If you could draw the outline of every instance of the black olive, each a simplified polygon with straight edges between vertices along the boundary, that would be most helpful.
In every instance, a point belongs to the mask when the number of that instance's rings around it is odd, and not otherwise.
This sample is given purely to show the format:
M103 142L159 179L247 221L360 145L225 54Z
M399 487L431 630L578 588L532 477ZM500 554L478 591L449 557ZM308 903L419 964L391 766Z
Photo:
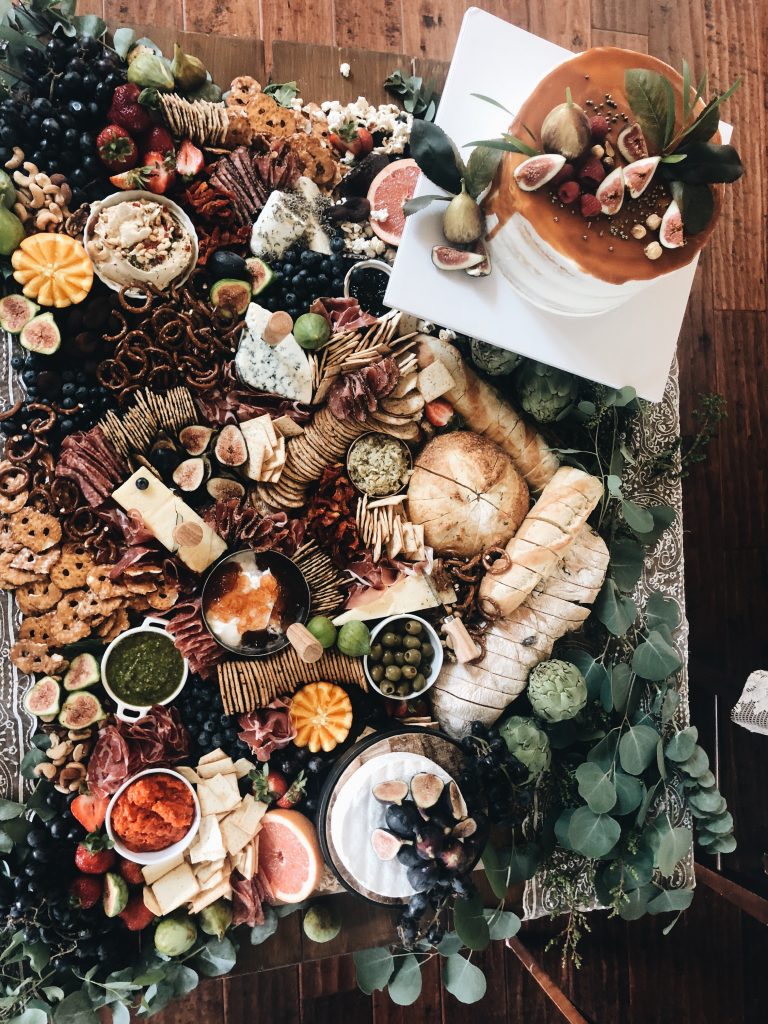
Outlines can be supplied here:
M146 490L149 485L149 480L145 477L139 477L136 481L136 485L137 489L142 490Z

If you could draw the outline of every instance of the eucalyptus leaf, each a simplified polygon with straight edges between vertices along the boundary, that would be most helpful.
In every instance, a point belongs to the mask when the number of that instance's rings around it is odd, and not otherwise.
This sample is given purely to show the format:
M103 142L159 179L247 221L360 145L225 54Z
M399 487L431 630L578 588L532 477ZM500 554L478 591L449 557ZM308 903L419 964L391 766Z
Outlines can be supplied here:
M457 166L456 155L451 141L444 131L432 122L421 120L414 120L410 138L411 155L427 178L435 184L454 195L460 193L462 173Z
M23 804L0 797L0 821L7 821L19 817L23 814L25 809Z
M668 877L672 875L676 866L688 853L691 847L692 837L691 831L684 827L671 828L667 822L663 821L651 835L651 841L655 856L654 860L662 875Z
M620 733L618 727L610 732L593 747L587 754L587 760L596 763L606 771L613 766L616 759L618 745L620 738Z
M577 808L567 808L561 812L554 823L554 834L558 844L565 849L572 849L569 834L570 823Z
M692 889L678 889L666 890L666 889L648 903L648 913L653 915L673 911L681 911L687 909L690 905L693 899L694 894Z
M597 814L607 813L613 809L617 801L617 793L612 781L610 772L604 770L594 762L585 761L576 768L575 776L577 780L579 794L585 801L590 809Z
M482 999L486 992L487 984L484 974L478 967L462 956L457 954L447 958L443 966L442 975L445 988L461 1002L467 1004L475 1003Z
M659 780L648 788L641 802L636 819L636 824L642 829L647 819L648 812L656 797L657 792L662 782Z
M529 880L534 876L542 859L542 851L537 843L531 841L527 842L519 842L508 851L509 863L509 876L510 884L517 883Z
M613 579L609 578L606 579L594 606L594 611L597 618L614 636L623 636L635 620L637 616L637 607L632 599L620 593Z
M622 515L630 528L642 534L650 532L653 528L654 524L653 516L648 509L631 500L623 500L621 504Z
M388 948L374 948L355 951L353 955L358 985L365 994L369 995L373 992L383 990L386 986L394 969L394 957Z
M263 909L264 913L264 921L259 925L254 926L250 931L250 941L252 945L259 945L276 932L279 925L279 919L273 908L266 904Z
M637 68L625 70L624 81L625 94L630 107L641 127L651 151L661 151L668 140L667 133L670 123L674 124L674 95L668 79L659 73L646 69Z
M639 703L642 686L635 685L636 679L629 666L624 663L613 666L611 681L611 688L612 708L618 713L622 715L633 713Z
M448 202L453 197L434 194L430 194L411 198L404 203L402 208L406 217L410 216L429 206L432 202L437 201Z
M705 817L713 815L719 815L723 813L727 810L727 804L725 800L717 790L707 791L703 790L696 793L690 794L688 798L688 803L695 817Z
M627 730L623 735L619 743L619 755L621 766L628 774L639 775L645 770L655 757L659 736L656 730L646 725L636 725Z
M75 991L63 999L54 1010L52 1018L53 1024L100 1024L100 1019L94 1010L90 1001L84 991Z
M484 916L482 900L479 895L469 899L455 900L453 911L453 925L456 933L465 945L472 950L482 950L488 946L490 939L488 924Z
M616 805L613 810L614 814L620 816L630 813L640 806L646 791L644 783L636 776L617 770L614 775L613 782L617 797Z
M707 820L706 825L708 831L716 835L723 835L729 833L733 830L733 820L732 816L728 811L713 818Z
M681 619L680 606L674 598L668 597L657 591L653 591L649 596L644 609L646 625L652 630L660 624L666 625L669 629L674 630L679 626Z
M696 727L691 726L677 732L670 739L666 746L665 751L666 757L675 762L683 762L688 760L694 752L698 738L698 732Z
M737 847L736 840L733 835L725 835L717 837L715 842L709 847L710 852L716 853L727 854L734 852Z
M695 778L703 775L709 768L709 760L707 754L700 746L696 746L691 756L684 761L680 763L680 768L689 775Z
M24 1010L21 1014L12 1018L9 1024L47 1024L50 1016L43 1009L37 1008L29 1008Z
M207 977L216 977L229 973L235 965L237 957L236 949L231 940L225 937L220 939L215 937L208 940L192 961L196 970L201 974Z
M618 586L624 593L631 593L641 576L644 562L644 552L641 542L633 537L622 535L616 535L610 543L610 573Z
M578 668L586 682L590 699L597 699L600 695L604 683L609 678L609 674L605 666L596 660L592 654L583 648L569 648L563 652L563 659L574 665Z
M632 668L641 678L652 681L662 681L680 669L682 662L677 650L669 643L658 629L651 630L645 640L635 649L632 659Z
M611 474L605 477L605 485L610 495L613 497L622 498L621 479L619 475Z
M627 892L623 901L619 909L619 916L626 921L632 921L637 920L646 915L649 897L656 887L649 885Z
M411 1005L418 999L422 989L422 979L420 966L417 957L411 952L400 958L395 972L388 985L388 993L393 1002L398 1005L405 1006Z
M72 21L77 31L80 35L89 35L97 39L101 38L107 30L107 26L103 19L93 14L87 14L85 15L75 16Z
M647 546L655 544L666 528L673 522L676 517L676 512L671 506L665 505L658 505L654 506L649 506L648 509L652 516L654 525L652 530L646 533L638 533L638 537L643 544Z
M514 912L495 909L487 909L483 911L488 924L491 939L495 941L498 940L505 940L515 936L521 928L522 923L520 918Z
M595 859L602 857L609 853L620 837L621 831L619 823L607 814L596 814L587 807L579 807L573 812L568 829L568 836L570 843L570 848L588 858Z
M34 770L37 765L47 760L45 753L35 747L30 747L21 759L20 768L20 772L23 778L30 779L35 778Z
M463 944L457 935L452 932L447 932L436 947L441 956L447 957L454 955L462 948Z
M483 146L478 146L472 152L467 162L466 188L471 197L477 199L492 181L502 157L502 151Z
M122 59L126 59L128 53L136 38L136 33L131 27L119 27L113 34L113 47Z

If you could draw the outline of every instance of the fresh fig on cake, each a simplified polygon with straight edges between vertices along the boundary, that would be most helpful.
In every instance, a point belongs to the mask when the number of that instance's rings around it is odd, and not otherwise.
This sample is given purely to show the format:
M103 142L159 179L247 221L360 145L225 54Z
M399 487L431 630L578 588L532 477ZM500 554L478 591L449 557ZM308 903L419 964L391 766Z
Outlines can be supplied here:
M600 203L602 213L611 216L619 212L623 204L625 191L624 171L622 167L618 167L607 176L601 183L596 192L596 197Z
M479 265L484 261L485 257L481 254L454 248L450 246L437 245L432 248L432 261L435 267L442 270L467 270Z
M647 188L653 177L660 162L660 156L642 158L623 167L625 184L633 199L639 198Z
M645 158L649 155L646 141L639 123L633 123L624 128L619 135L617 141L618 148L622 156L629 162L637 161Z
M483 256L482 262L470 268L466 268L466 272L469 276L476 277L485 277L490 275L491 271L491 262L490 253L486 245L482 240L478 240L473 247L474 252Z
M577 159L584 153L591 139L591 131L590 120L584 110L572 100L570 89L566 89L566 102L558 105L549 112L542 123L541 132L542 145L547 152L560 154L571 160Z
M465 184L462 180L461 192L449 202L443 216L443 232L447 241L457 245L468 245L474 243L482 236L485 226L484 218L477 202L467 193Z
M684 238L682 213L676 201L672 200L664 213L659 230L659 241L665 248L676 248L684 245Z
M566 162L565 156L558 154L543 154L528 158L515 168L514 173L515 180L520 188L525 191L535 191L554 179L564 166Z

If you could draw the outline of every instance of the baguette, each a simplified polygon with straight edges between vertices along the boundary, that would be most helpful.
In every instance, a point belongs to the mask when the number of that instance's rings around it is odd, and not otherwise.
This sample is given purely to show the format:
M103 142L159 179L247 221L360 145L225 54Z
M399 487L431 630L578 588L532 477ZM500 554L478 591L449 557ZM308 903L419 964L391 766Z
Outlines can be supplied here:
M510 567L500 574L487 573L480 586L479 595L481 601L490 601L505 617L514 612L541 583L554 572L558 564L565 556L603 493L601 480L572 467L560 467L547 485L521 525L516 535L506 546L506 552L511 560Z
M499 445L512 459L516 467L534 492L539 493L556 473L559 464L557 458L537 431L532 427L489 385L482 380L467 366L457 349L449 343L428 335L420 335L418 352L419 366L423 369L437 361L443 363L453 377L454 386L443 395L464 419L471 430L484 435Z

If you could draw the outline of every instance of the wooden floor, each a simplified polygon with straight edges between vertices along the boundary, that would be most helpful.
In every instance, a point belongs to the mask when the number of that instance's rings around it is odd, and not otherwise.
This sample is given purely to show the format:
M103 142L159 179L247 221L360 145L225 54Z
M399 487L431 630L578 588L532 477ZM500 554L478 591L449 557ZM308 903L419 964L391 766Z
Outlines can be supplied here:
M478 0L477 5L574 50L605 43L647 50L678 67L683 56L700 72L707 67L712 87L725 88L739 74L744 82L725 113L737 125L735 139L747 168L746 177L729 192L725 213L701 263L680 342L683 430L692 428L691 411L700 392L718 391L727 397L729 414L706 467L696 470L685 486L687 600L691 629L691 713L710 752L717 750L721 787L735 815L739 851L723 860L722 871L759 894L768 895L762 857L768 849L768 740L732 726L728 716L749 671L768 666L768 400L766 396L766 116L763 91L766 66L766 0ZM560 970L556 954L542 951L555 925L541 921L525 928L523 938L588 1018L600 1024L755 1024L766 1019L766 929L708 890L700 888L692 907L667 939L654 918L628 924L592 914L581 973ZM437 962L426 971L424 994L415 1006L403 1011L379 995L370 1000L356 991L351 959L341 957L213 982L156 1019L164 1024L236 1024L252 1019L288 1024L345 1020L355 1024L421 1021L551 1024L561 1019L513 956L496 947L483 957L490 990L482 1003L468 1009L440 992ZM289 40L392 52L391 71L404 53L425 61L450 59L466 0L105 0L90 0L90 7L113 23L141 24L265 40L264 61L272 67L274 40ZM311 71L347 93L356 86L338 77L338 56L326 50L327 67ZM305 80L310 70L289 65L275 48L275 76Z

